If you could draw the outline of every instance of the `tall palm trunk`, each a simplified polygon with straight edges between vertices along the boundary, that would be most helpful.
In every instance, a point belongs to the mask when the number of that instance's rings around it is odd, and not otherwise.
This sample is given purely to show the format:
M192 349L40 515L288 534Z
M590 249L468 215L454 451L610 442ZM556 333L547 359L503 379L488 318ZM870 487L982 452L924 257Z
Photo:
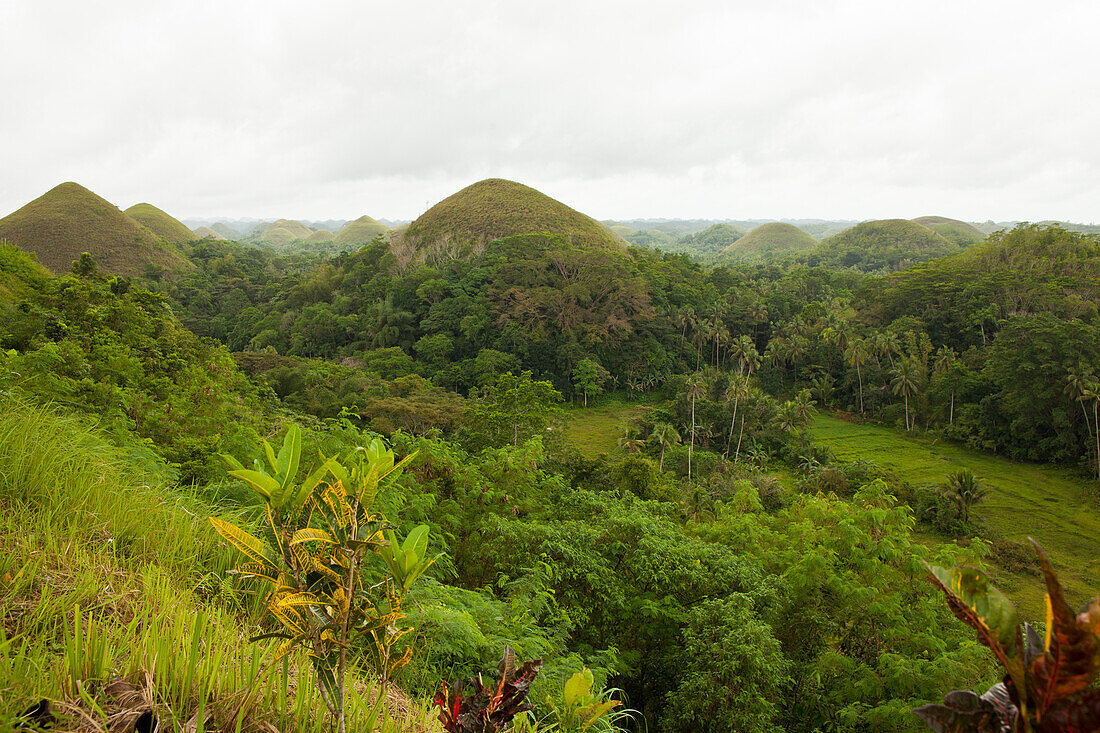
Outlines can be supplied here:
M744 427L745 418L743 414L742 416L739 437L735 454L735 463L739 462L739 453L742 442Z
M729 434L727 440L727 447L725 453L725 458L728 459L729 448L732 443L732 437L735 427L739 401L738 397L735 401Z
M860 365L857 360L856 366L859 383L860 412L862 416L864 412L864 407L863 392L861 372Z
M689 450L688 475L689 482L691 481L692 471L692 462L695 432L695 397L693 393L692 398L691 427L691 436Z
M909 413L908 406L908 394L905 395L905 411L906 429L908 433L910 430Z

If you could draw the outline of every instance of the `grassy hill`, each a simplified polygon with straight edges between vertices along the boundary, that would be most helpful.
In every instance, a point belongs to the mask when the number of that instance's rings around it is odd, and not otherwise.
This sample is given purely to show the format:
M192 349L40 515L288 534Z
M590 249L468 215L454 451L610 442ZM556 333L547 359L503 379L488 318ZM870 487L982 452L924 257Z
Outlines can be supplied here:
M340 245L360 246L370 243L376 236L390 233L390 228L368 216L364 215L353 221L349 222L336 233L334 241Z
M336 235L335 235L329 230L320 229L313 232L306 238L306 242L318 243L334 241Z
M922 216L911 221L936 231L950 241L962 247L967 247L980 242L984 240L986 236L983 232L972 225L962 221L945 217L935 216Z
M234 240L240 237L240 233L220 221L211 225L209 229L220 235L226 239Z
M864 222L821 242L809 255L809 264L836 267L850 267L867 272L882 271L896 271L927 260L956 253L963 248L932 229L909 220L890 219Z
M463 257L482 252L489 242L507 237L534 234L562 235L575 245L584 248L620 250L623 244L612 231L593 219L525 185L502 179L487 179L467 187L435 205L412 223L400 237L395 238L393 249L398 258L403 261Z
M125 210L125 213L160 237L173 244L180 244L191 241L195 238L193 232L179 221L159 208L148 203L139 203Z
M804 231L790 224L776 222L760 225L747 234L722 250L720 260L730 260L757 261L809 251L817 245L817 241Z
M218 240L226 240L227 238L211 227L202 226L194 230L193 234L194 234L193 238L203 239L210 238Z
M720 223L711 226L701 231L681 237L670 250L681 252L694 256L705 258L711 257L723 251L740 239L745 236L744 232L730 224Z
M0 239L35 254L40 262L54 272L67 273L83 251L91 254L101 272L130 276L142 274L146 265L155 263L171 274L190 270L191 266L183 256L153 232L106 200L76 183L68 182L60 185L0 220Z

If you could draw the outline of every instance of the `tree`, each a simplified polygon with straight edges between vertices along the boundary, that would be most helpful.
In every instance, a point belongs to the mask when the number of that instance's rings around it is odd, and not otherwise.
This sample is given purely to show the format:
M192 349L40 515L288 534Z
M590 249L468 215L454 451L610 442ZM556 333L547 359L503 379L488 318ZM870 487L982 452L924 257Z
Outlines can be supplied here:
M857 376L859 393L860 414L864 413L863 385L862 380L862 367L866 362L869 357L869 351L866 342L862 339L858 339L850 342L847 348L844 352L844 357L848 364L852 366L857 372Z
M672 425L666 422L658 422L653 426L649 440L660 446L659 470L663 473L663 462L665 455L666 449L679 444L682 439L680 435Z
M510 441L513 446L534 437L540 436L546 431L548 422L560 412L561 395L549 381L533 380L531 371L524 371L519 377L510 372L500 376L495 384L482 390L469 404L465 416L466 428L475 447L493 446L498 447Z
M696 399L706 395L706 380L702 374L697 373L689 377L686 383L687 391L687 396L691 401L691 419L690 440L688 462L688 480L691 481L692 471L692 459L696 433L695 413Z
M747 371L750 376L761 363L761 358L751 337L743 335L734 341L730 349L730 356L737 361L738 367L738 375L744 375Z
M989 489L984 487L980 479L976 478L970 469L963 469L947 476L947 482L945 496L957 509L963 522L968 524L970 509L981 501L989 493Z
M596 361L590 358L585 358L576 365L572 372L574 386L584 395L584 405L587 406L587 400L589 396L594 396L602 393L604 384L611 376L609 372Z
M909 415L909 398L916 396L919 390L918 377L918 365L911 359L907 358L901 360L892 372L892 386L894 394L903 396L905 403L905 416L907 432L911 430Z
M730 379L724 394L727 401L732 400L734 405L727 441L725 456L728 459L729 450L732 443L732 437L734 430L740 401L748 396L749 388L750 384L748 376L743 376L739 375ZM742 432L744 424L744 416L742 416Z

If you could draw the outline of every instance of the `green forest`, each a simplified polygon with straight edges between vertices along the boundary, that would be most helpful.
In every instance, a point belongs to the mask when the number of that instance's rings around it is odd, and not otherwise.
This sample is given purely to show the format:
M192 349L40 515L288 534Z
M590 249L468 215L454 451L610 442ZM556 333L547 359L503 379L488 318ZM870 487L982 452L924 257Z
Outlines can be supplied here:
M0 730L406 731L1097 731L1100 723L1100 236L1053 225L1021 224L986 234L944 217L866 222L836 232L695 222L683 231L607 226L519 184L493 179L462 190L402 230L362 217L334 232L283 219L239 237L200 236L149 204L129 215L71 183L0 221L0 462ZM106 206L142 237L124 243L84 211ZM34 233L56 218L74 233L65 249Z

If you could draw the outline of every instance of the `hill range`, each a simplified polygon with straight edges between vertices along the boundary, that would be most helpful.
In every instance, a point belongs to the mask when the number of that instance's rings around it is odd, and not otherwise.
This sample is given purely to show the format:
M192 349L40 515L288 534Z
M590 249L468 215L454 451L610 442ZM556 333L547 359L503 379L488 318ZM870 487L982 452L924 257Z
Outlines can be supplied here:
M56 273L66 274L83 252L89 252L101 272L127 276L142 275L150 264L170 274L178 274L192 269L192 265L167 241L114 205L77 183L67 182L59 185L0 220L0 239L34 254L43 265Z

